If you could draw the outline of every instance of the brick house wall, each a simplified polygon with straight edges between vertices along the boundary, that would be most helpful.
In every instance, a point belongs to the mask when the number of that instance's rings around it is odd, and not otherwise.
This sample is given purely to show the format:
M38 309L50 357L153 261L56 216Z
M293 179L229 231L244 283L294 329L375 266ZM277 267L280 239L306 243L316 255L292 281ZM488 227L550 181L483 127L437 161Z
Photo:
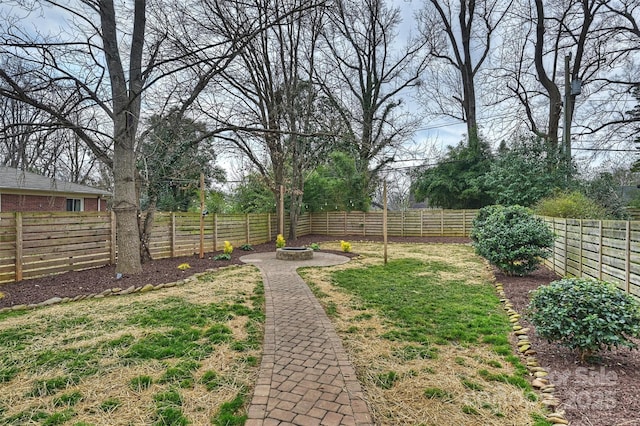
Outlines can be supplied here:
M0 212L30 211L67 211L67 198L73 198L78 199L83 197L75 196L63 197L57 196L31 195L23 194L0 194ZM106 200L101 199L99 204L97 198L84 198L84 211L97 211L100 205L100 211L106 211Z
M98 205L100 205L100 211L105 211L106 201L101 199L99 204L97 198L84 198L84 211L98 211Z

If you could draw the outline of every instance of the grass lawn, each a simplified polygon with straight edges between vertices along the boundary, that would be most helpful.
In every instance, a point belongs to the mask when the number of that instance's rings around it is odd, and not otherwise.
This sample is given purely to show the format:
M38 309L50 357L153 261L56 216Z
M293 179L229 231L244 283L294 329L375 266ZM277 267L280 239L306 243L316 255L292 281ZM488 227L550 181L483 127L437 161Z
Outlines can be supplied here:
M263 292L260 274L253 266L224 268L181 286L140 294L83 301L0 315L0 424L83 425L244 425L244 415L257 375L262 344ZM352 242L352 250L363 255L344 265L328 268L311 268L301 271L332 319L356 368L378 425L546 425L536 396L525 378L526 371L509 344L509 323L496 296L489 270L469 246L393 244L389 248L390 263L383 265L381 244ZM339 242L322 244L322 248L340 249Z
M209 274L183 286L140 294L78 302L0 316L0 424L15 425L31 424L54 425L238 425L244 423L244 403L249 400L258 368L262 340L263 292L260 274L252 268L231 267Z
M382 257L382 244L352 242L353 251L364 255L346 264L329 269L306 269L300 273L310 285L332 319L354 364L377 423L386 425L547 425L538 398L526 378L527 370L513 353L509 340L510 324L496 295L489 269L474 253L470 246L389 244L389 262L385 267Z

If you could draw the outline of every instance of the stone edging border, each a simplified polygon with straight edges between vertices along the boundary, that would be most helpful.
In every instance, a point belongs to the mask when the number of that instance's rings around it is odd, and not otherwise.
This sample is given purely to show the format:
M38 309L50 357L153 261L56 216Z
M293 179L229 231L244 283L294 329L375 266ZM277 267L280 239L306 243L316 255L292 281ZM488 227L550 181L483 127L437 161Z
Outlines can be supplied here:
M524 358L526 367L533 378L531 385L540 391L542 398L541 404L552 412L546 416L546 420L554 425L570 425L563 412L556 409L562 403L555 395L555 385L550 382L548 378L548 371L544 368L540 366L536 357L536 351L530 346L532 346L528 336L529 328L523 328L520 322L521 315L513 309L514 305L509 300L506 296L503 285L496 281L494 285L496 289L503 307L507 314L514 334L517 339L517 345L519 354Z
M157 285L147 284L143 286L131 286L125 289L117 287L105 290L99 293L94 293L76 296L72 298L68 297L54 297L36 304L25 304L10 306L11 307L0 308L0 314L14 311L31 310L46 306L72 302L89 299L98 299L107 297L118 296L137 293L141 293L180 286L197 281L202 276L219 270L238 267L243 265L231 265L222 267L209 269L202 272L196 273L184 279L168 283L162 283Z

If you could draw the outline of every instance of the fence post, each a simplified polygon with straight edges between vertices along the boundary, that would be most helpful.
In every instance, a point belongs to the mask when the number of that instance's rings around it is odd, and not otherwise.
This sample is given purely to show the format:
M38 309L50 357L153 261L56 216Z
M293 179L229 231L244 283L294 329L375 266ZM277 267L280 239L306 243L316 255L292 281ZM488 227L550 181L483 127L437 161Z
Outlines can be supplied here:
M603 221L599 219L599 236L598 257L598 279L602 281L602 274L603 264L602 260L603 256L602 254L603 244Z
M465 238L467 236L466 227L466 210L462 210L462 234Z
M271 241L271 213L267 213L267 241Z
M22 212L16 212L15 215L16 238L15 261L15 281L17 282L22 281L23 277L23 263L22 265L23 257L23 231Z
M556 243L554 238L552 257L552 268L554 272L557 272L556 267ZM553 217L551 218L552 222L552 231L555 236L556 233L555 222L555 218Z
M631 226L630 221L626 221L626 236L625 234L626 239L625 246L626 244L625 263L625 285L626 293L629 294L630 292L630 271L631 243L630 244L631 237Z
M343 220L344 230L343 235L346 235L347 233L347 211L343 212L343 216L344 222Z
M250 224L249 215L247 212L245 215L245 224L246 240L246 244L250 244Z
M420 212L420 236L423 237L424 231L423 233L424 223L424 210L421 209Z
M175 251L176 245L176 221L175 214L176 213L172 212L170 217L171 217L170 225L171 227L171 257L176 257Z
M115 212L111 211L110 214L110 230L111 236L110 259L110 264L116 264L116 246L117 248L116 240L117 236L116 229L117 229L116 224L116 216Z
M330 212L326 211L326 228L325 235L329 236L329 213Z
M582 277L583 269L583 219L579 219L579 277Z
M214 252L217 251L218 230L218 229L218 213L214 214L214 233L213 250Z
M564 233L565 237L564 254L564 271L563 275L567 276L568 264L568 219L564 217Z
M363 236L366 236L366 216L367 216L366 212L363 212L363 220L362 224L364 225L362 227L363 231Z
M444 209L441 209L441 217L440 236L443 237L444 235Z

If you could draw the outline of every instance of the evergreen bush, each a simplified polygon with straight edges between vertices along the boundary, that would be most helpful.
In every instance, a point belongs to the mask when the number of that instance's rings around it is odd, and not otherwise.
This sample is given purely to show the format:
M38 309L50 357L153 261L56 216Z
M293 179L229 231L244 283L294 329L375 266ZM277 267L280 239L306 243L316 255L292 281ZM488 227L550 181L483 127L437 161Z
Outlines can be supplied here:
M536 269L543 259L549 256L548 249L553 245L554 235L541 219L535 217L529 209L521 206L489 206L481 209L474 221L471 236L477 253L485 258L507 275L526 275Z
M604 349L610 350L615 347L637 348L636 344L629 337L640 337L640 302L623 292L610 283L580 278L567 278L553 282L547 286L543 286L532 292L532 296L528 309L528 315L538 334L548 340L578 351L581 361L585 361L592 355Z

